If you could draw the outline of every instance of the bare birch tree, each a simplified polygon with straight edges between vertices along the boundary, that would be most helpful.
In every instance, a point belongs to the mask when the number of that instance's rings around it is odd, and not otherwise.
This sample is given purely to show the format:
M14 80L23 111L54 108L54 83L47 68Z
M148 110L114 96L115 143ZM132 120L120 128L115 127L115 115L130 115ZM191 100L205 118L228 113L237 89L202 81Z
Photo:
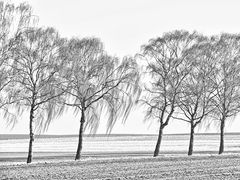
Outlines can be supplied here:
M57 32L52 28L43 29L41 28L29 28L21 33L21 39L17 47L16 46L12 67L15 75L13 84L13 88L12 96L18 101L14 104L17 108L29 110L30 115L29 118L29 125L30 137L28 154L27 163L31 163L32 159L32 146L34 139L34 131L39 130L46 130L46 129L51 121L57 113L54 108L55 102L55 98L64 93L61 90L60 71L62 68L62 64L59 57L59 52L62 42Z
M219 154L222 154L224 151L224 132L226 120L234 117L240 110L240 36L233 34L223 34L219 37L213 37L216 41L216 62L219 64L216 66L217 70L212 82L216 88L216 97L214 98L214 102L216 109L215 114L215 118L219 119L220 125L220 139Z
M7 3L0 1L0 108L2 113L3 111L4 116L7 120L7 124L10 125L10 124L14 125L16 121L16 116L10 112L7 105L11 104L15 102L14 100L8 98L8 87L10 83L11 83L13 79L13 75L12 70L9 66L11 62L11 58L15 48L17 44L22 31L33 21L32 12L31 8L28 4L22 3L17 6L13 4Z
M142 100L148 107L148 110L146 116L147 119L156 119L160 122L158 137L153 157L158 156L162 138L163 130L168 124L170 119L175 111L177 104L176 100L180 90L183 81L189 72L189 64L186 63L186 56L184 52L200 39L196 33L190 33L186 31L176 31L172 32L166 33L163 36L155 39L151 39L148 44L143 46L142 56L146 58L148 63L147 70L148 73L151 78L150 83L144 88L148 95Z
M214 76L215 70L216 62L214 58L214 47L211 43L206 42L206 43L193 45L193 47L186 51L187 62L191 65L189 74L187 76L183 81L181 88L181 92L179 94L177 103L179 108L181 112L177 114L178 116L172 118L184 121L190 124L190 137L189 144L188 155L192 155L193 151L194 135L195 129L202 121L208 117L208 115L214 111L213 101L215 90L215 88L211 82L211 78Z
M139 92L138 87L138 82L139 76L136 61L131 58L126 58L121 62L116 58L107 55L103 48L103 45L98 38L85 38L83 39L71 39L67 45L66 50L63 55L68 63L65 67L65 74L64 78L68 81L68 89L66 99L63 104L67 107L73 107L77 113L81 113L80 119L79 138L75 160L80 159L81 154L84 130L88 127L93 134L97 130L102 112L107 112L106 118L108 118L107 131L109 134L118 117L125 121L135 101L134 99L138 96Z

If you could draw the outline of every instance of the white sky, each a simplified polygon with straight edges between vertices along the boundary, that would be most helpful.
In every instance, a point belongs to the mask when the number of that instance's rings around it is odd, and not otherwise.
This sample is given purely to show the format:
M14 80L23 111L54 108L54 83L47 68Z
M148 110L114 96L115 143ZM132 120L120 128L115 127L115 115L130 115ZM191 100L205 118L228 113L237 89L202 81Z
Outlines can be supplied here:
M91 36L99 37L105 44L105 48L109 54L122 57L125 55L133 55L139 51L141 45L148 42L149 39L161 36L163 32L171 31L177 29L185 29L191 31L196 30L206 35L217 34L223 32L228 32L235 33L240 32L240 13L239 9L240 5L240 1L236 0L28 0L29 4L33 7L34 14L39 16L40 20L39 24L46 27L51 26L57 29L63 37L69 37L76 36L80 37ZM158 133L158 124L154 123L149 128L149 123L143 123L143 114L141 108L131 114L127 122L123 127L119 121L113 129L112 133L136 133L140 134L153 133ZM79 127L79 118L75 117L68 113L51 124L46 134L77 134ZM5 127L3 121L0 121L0 133L28 133L28 113L20 119L15 128L11 130ZM187 133L189 130L188 126L183 122L173 122L166 128L165 133ZM227 127L227 132L239 132L240 121L237 117L232 125ZM102 123L97 133L105 133L104 123ZM211 128L207 132L217 132L216 128ZM22 2L19 0L12 0L12 2ZM199 132L206 132L203 129Z

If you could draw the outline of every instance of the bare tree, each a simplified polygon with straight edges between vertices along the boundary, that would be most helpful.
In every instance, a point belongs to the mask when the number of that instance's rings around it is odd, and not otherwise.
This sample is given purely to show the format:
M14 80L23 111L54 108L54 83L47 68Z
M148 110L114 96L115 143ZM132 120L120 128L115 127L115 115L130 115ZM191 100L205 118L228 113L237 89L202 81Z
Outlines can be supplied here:
M211 82L211 78L214 76L215 70L216 62L214 58L214 46L210 43L206 42L206 43L197 44L185 52L188 62L191 66L189 73L183 81L181 88L181 92L179 94L177 103L180 110L177 117L172 118L180 120L190 123L190 139L189 144L188 155L192 155L193 151L193 146L195 129L208 115L214 111L213 101L215 90L215 88Z
M158 156L163 133L163 129L168 125L169 121L173 114L177 105L177 97L180 91L182 82L185 78L189 72L189 64L186 63L186 54L183 53L201 38L195 33L190 33L186 31L175 31L173 32L165 33L163 36L155 39L151 39L148 44L143 46L142 56L146 58L148 63L147 70L148 73L151 77L150 83L144 88L148 95L142 100L144 104L148 105L148 110L146 116L147 119L158 119L160 124L158 138L153 157Z
M16 116L9 111L7 105L11 104L15 102L14 100L8 98L8 87L13 79L12 69L8 67L11 62L11 58L15 48L17 44L22 31L31 24L34 19L32 15L32 11L30 6L28 4L22 3L16 7L14 4L6 3L0 0L0 110L4 113L4 117L8 120L7 123L9 126L10 124L14 125L16 121Z
M30 137L28 154L27 163L31 163L32 159L32 146L34 139L34 131L37 130L41 131L46 129L51 121L57 113L54 108L55 102L55 98L64 93L61 90L60 72L62 65L59 56L59 51L63 40L59 38L58 33L52 28L43 29L41 28L29 28L21 33L21 39L15 51L12 67L15 75L13 85L13 91L11 94L17 101L15 104L16 107L22 109L26 109L30 111L29 124Z
M240 110L240 36L233 34L223 34L219 37L214 37L211 39L215 39L216 43L216 51L215 49L216 57L216 62L219 64L216 66L217 70L214 77L213 76L212 82L216 88L216 97L214 98L214 102L216 109L215 113L215 117L220 121L220 141L219 154L222 154L224 150L224 131L226 120L230 118L235 116Z
M121 62L116 58L107 55L103 48L103 45L98 38L85 38L83 39L71 39L67 45L66 50L63 54L63 56L69 64L65 66L65 74L64 78L68 81L68 89L66 98L63 104L68 107L73 107L77 113L81 112L79 135L79 140L75 160L81 159L80 158L82 147L83 135L85 128L90 128L91 133L95 133L98 127L101 115L103 111L107 111L108 121L108 126L107 131L109 134L118 117L121 118L125 121L135 101L134 99L139 95L138 82L139 76L136 62L131 58L126 58Z

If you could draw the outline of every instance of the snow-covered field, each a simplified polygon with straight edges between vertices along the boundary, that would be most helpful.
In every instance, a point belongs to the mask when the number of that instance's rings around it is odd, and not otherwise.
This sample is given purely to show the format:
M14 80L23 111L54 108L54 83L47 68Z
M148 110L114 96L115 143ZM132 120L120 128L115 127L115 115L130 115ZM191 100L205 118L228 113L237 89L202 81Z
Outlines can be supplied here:
M84 158L109 157L119 157L152 156L153 151L156 143L157 137L156 135L114 135L111 136L84 137L82 154ZM35 162L37 161L50 159L69 160L73 159L77 148L78 136L73 137L36 138L33 145L33 157ZM0 138L0 164L8 164L14 162L25 162L27 154L29 139L8 139ZM183 155L187 154L188 147L189 135L164 135L160 151L161 154L166 155ZM198 134L195 136L194 147L194 155L203 154L217 154L219 143L219 134ZM225 134L225 152L230 153L236 153L240 152L240 134Z
M219 140L219 135L204 135L196 135L194 145L194 154L191 158L186 155L187 154L189 135L165 135L163 139L159 157L152 159L152 155L156 142L157 136L153 135L140 135L108 136L84 137L83 150L83 155L81 161L76 162L73 160L78 140L77 135L76 137L44 138L38 138L34 140L33 163L29 165L25 163L27 154L28 144L28 139L8 139L0 138L0 179L106 179L199 179L240 179L240 134L227 134L225 137L225 155L217 155Z
M121 136L109 136L84 137L83 146L83 153L90 153L125 152L148 152L152 151L156 144L157 136L155 135L127 135ZM78 137L74 137L48 138L36 138L33 145L33 152L75 152L77 147ZM186 153L188 147L189 135L183 135L164 135L161 147L161 151L173 152L181 152ZM219 144L219 134L208 135L210 134L195 134L194 149L196 151L217 151ZM0 153L9 152L27 152L29 140L27 139L10 139L8 140L0 140ZM240 152L240 134L225 134L225 151L236 151Z
M75 162L73 161L51 162L45 163L34 163L30 165L25 164L19 165L4 165L0 166L0 179L37 179L41 180L50 179L87 179L85 180L94 179L116 180L131 179L137 180L144 179L149 179L153 180L164 179L206 179L210 180L215 179L230 179L228 180L240 179L240 155L230 155L212 156L207 155L188 157L184 155L175 157L173 156L166 157L162 155L156 158L146 157L107 158L93 159L87 159Z

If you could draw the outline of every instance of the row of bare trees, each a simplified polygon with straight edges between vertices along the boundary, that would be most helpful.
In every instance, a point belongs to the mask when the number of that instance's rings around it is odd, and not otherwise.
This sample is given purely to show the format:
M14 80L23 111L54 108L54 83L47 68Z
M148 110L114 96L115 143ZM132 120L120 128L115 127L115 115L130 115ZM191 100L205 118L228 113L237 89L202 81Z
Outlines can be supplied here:
M78 146L75 159L80 159L84 129L89 128L92 133L95 133L98 127L101 115L103 111L108 119L107 131L109 134L116 120L120 118L125 121L130 111L140 94L140 90L138 87L140 77L137 64L135 58L127 57L121 60L119 58L108 55L104 49L103 43L98 38L85 38L81 39L75 38L69 40L61 37L55 29L51 28L40 28L36 26L37 18L32 15L32 11L30 6L26 4L21 4L18 6L1 2L1 20L2 24L1 59L1 107L5 112L5 116L9 123L15 123L16 117L20 115L25 111L29 111L29 146L27 163L31 163L32 159L32 150L34 138L34 132L39 131L45 131L53 119L72 108L80 120L79 137ZM13 31L12 26L18 26Z
M24 4L16 5L0 2L0 45L1 49L0 66L0 107L8 124L15 124L18 116L27 111L29 112L29 146L27 164L32 162L32 150L35 132L46 131L51 121L72 108L79 118L80 123L79 132L79 140L75 160L80 160L84 129L89 128L92 133L96 133L102 112L108 120L107 133L110 133L116 121L120 119L125 122L133 106L138 103L147 107L146 119L157 119L159 123L159 133L155 150L154 157L159 154L163 131L171 119L184 121L190 124L190 139L188 156L193 153L194 132L196 127L204 123L219 122L221 135L219 154L224 151L224 129L226 120L236 115L240 110L240 82L239 35L225 34L218 36L206 37L195 32L191 33L184 31L175 31L164 34L158 38L150 40L148 44L142 46L142 51L134 57L125 57L121 59L108 55L104 48L103 44L98 38L74 38L70 39L62 38L54 28L37 28L37 17L32 14L31 6ZM143 71L139 69L138 61L143 62Z
M220 129L220 139L219 154L222 154L224 150L224 131L226 120L235 116L239 113L240 109L240 35L236 34L222 34L219 36L206 37L196 32L190 33L186 31L173 31L175 32L166 33L161 37L155 39L151 39L148 44L142 47L142 53L138 55L141 59L147 60L146 71L151 80L145 87L146 94L141 101L148 106L148 110L146 114L146 119L158 119L160 124L158 139L154 153L154 157L158 155L162 138L163 130L169 123L170 119L180 120L189 123L190 127L190 135L188 155L192 155L195 130L199 125L213 123L219 125Z

